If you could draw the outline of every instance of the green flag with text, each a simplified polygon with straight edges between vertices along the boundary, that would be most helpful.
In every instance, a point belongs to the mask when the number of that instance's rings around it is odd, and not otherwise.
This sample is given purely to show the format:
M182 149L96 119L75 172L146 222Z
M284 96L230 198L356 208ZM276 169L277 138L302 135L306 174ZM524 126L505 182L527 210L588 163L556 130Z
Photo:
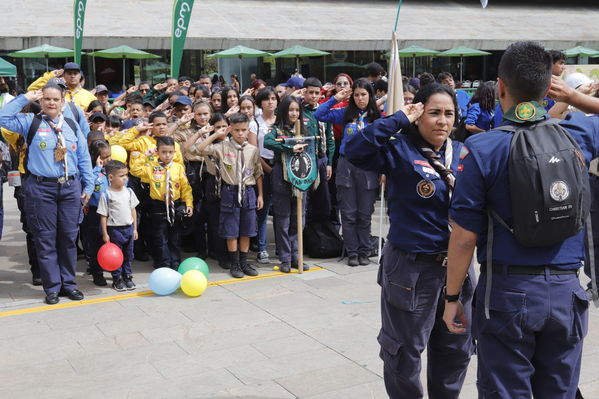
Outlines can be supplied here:
M194 0L174 0L171 40L171 76L177 78L179 75L180 67L188 28L191 16Z
M81 57L83 34L84 24L86 4L86 0L74 0L74 8L73 6L74 14L74 62L80 65L81 61Z

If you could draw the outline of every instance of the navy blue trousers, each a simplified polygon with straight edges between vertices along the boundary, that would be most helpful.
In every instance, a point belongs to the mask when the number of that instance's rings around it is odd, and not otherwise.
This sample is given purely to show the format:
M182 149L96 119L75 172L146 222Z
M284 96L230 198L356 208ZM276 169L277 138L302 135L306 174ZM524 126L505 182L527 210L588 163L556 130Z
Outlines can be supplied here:
M181 223L176 216L175 221L172 226L167 221L166 216L165 203L161 201L152 200L152 211L150 217L152 229L152 236L151 241L153 245L152 252L154 259L154 268L165 267L169 267L176 270L181 262L180 249L181 251Z
M485 319L484 302L486 273L481 273L479 286L476 291L476 299L473 310L473 334L477 342L479 398L527 399L531 397L547 399L575 399L579 379L583 342L588 326L588 300L576 274L562 275L550 275L546 268L546 275L510 275L504 272L493 274L492 291L490 302L490 320Z
M113 277L124 275L132 275L131 263L134 255L134 246L133 225L128 226L107 226L107 231L111 242L118 246L122 251L124 257L122 266L118 269L112 272L111 273Z
M86 257L89 263L91 274L94 275L103 273L102 269L99 265L97 259L97 253L103 243L102 239L100 223L100 216L97 212L97 207L93 207L89 206L88 213L84 214L83 221L80 227L80 235Z
M63 184L44 182L39 182L31 176L25 180L24 195L28 227L31 231L36 248L43 288L46 293L58 292L62 289L69 291L77 288L75 277L77 262L77 255L76 240L83 214L81 203L81 184L78 179L70 180Z
M327 158L324 157L317 160L320 182L316 190L309 190L308 193L309 197L307 206L306 217L309 223L310 221L321 222L329 219L331 211L331 195L326 174L327 162Z
M22 224L22 229L26 235L26 244L28 256L28 260L30 265L30 269L33 277L40 277L40 271L35 248L35 244L33 240L33 236L30 230L27 225L26 209L24 203L24 184L25 176L22 176L22 186L15 187L14 194L14 198L16 199L18 208L21 214L20 217L20 221Z
M449 332L442 318L444 310L444 301L442 292L446 279L446 268L437 262L415 261L415 254L406 253L387 243L384 248L377 282L381 285L381 308L382 326L378 339L381 346L380 356L384 363L384 382L390 399L423 398L423 389L420 380L422 352L427 349L427 383L429 399L458 399L464 381L470 358L474 351L474 346L471 334L453 334ZM470 321L472 296L475 287L469 277L464 284L461 298L467 316ZM471 266L469 276L474 276Z

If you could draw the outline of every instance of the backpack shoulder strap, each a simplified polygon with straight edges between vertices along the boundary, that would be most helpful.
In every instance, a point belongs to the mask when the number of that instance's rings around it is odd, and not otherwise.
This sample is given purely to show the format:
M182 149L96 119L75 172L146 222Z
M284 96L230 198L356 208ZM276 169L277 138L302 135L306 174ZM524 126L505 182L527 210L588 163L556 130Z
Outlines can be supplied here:
M70 102L67 102L69 107L70 108L77 123L81 122L80 121L80 115L78 111L78 107L72 102L68 101Z
M76 123L72 119L68 118L65 117L64 119L65 121L73 131L77 137L77 133L80 129Z
M30 126L27 136L26 140L27 148L28 149L32 142L35 135L36 135L37 131L38 130L42 120L42 116L40 114L36 114L38 115L35 115Z

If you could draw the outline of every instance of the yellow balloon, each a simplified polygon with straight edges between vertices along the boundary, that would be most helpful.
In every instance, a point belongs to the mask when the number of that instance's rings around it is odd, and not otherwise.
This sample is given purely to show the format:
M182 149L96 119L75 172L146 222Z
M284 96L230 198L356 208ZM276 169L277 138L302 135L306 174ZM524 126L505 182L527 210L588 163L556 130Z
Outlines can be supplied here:
M119 161L125 163L127 162L127 152L122 146L118 145L115 145L111 146L111 156L112 160Z
M197 270L189 270L182 277L180 286L183 292L187 295L191 297L196 297L202 295L206 289L208 285L207 280L205 276L201 271Z

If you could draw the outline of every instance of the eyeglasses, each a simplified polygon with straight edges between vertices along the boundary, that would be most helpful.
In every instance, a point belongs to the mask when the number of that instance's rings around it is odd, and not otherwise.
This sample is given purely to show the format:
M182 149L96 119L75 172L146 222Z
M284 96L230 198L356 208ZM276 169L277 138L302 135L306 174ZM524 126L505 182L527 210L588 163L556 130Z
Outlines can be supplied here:
M139 89L140 92L145 93L143 92L147 92L150 90L148 89Z
M345 81L343 82L338 82L337 81L336 86L342 87L343 86L350 86L349 82L345 82Z

